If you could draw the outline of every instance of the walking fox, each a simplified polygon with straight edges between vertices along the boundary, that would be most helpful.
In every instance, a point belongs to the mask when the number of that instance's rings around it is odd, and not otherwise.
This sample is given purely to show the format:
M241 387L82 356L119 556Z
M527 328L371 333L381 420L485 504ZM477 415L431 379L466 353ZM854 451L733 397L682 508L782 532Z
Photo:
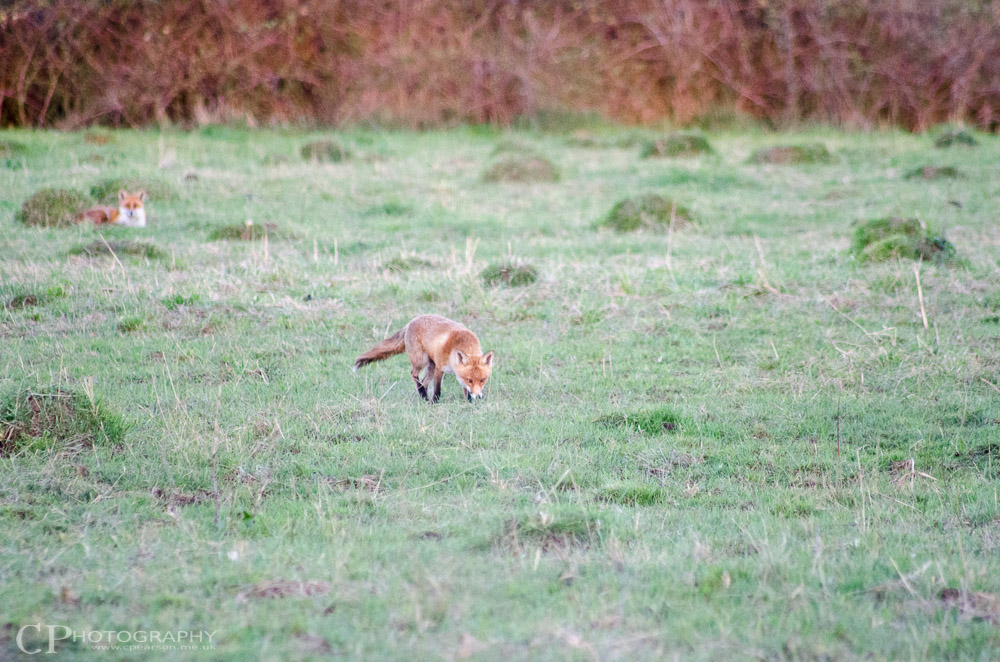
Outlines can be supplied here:
M423 399L437 402L440 396L442 379L445 373L453 373L462 386L469 401L483 397L483 388L491 374L494 351L483 354L478 337L462 324L438 315L421 315L410 321L405 327L357 358L354 364L355 371L369 363L382 360L405 351L409 356L412 366L411 375L416 385L418 393ZM422 380L419 373L426 368L426 372Z
M96 224L116 224L131 227L145 227L146 221L144 202L146 196L145 192L141 190L134 194L121 190L118 195L119 201L119 208L107 206L96 206L81 213L77 219L81 221L88 220Z

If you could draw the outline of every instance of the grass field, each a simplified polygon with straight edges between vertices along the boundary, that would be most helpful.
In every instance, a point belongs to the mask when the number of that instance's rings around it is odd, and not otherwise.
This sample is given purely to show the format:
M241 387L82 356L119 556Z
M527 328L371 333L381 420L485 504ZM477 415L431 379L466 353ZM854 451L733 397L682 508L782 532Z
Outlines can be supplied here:
M638 139L656 132L599 126L586 135L465 129L428 133L247 131L56 133L0 131L0 392L0 616L0 660L19 656L16 635L24 625L58 625L78 631L213 631L212 651L155 651L168 659L286 659L777 660L993 660L1000 654L1000 139L977 134L975 146L934 147L934 135L820 131L708 133L711 152L646 158ZM439 405L418 400L404 356L351 373L353 358L420 313L438 313L465 322L497 356L485 399L469 405L449 375ZM28 226L16 220L24 201L43 187L72 188L84 196L114 195L121 178L150 192L146 229ZM868 261L850 251L855 222L894 216L918 219L956 248L948 259ZM669 197L690 221L621 234L597 225L624 198L650 192ZM815 164L769 164L750 157L760 147L823 143L831 157ZM123 659L142 654L68 639L55 642L60 659ZM502 181L511 160L540 157L526 181ZM42 628L23 635L28 650L49 646ZM906 176L924 165L958 170L929 178Z

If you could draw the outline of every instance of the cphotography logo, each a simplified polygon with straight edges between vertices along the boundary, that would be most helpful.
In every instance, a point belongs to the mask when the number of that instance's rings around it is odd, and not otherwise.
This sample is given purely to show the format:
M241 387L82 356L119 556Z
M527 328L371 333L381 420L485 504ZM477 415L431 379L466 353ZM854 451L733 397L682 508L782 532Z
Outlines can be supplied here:
M67 626L37 623L21 626L16 636L16 643L21 652L29 655L40 654L53 654L57 652L57 642L66 642L75 644L84 643L96 650L136 651L184 650L188 651L214 650L213 638L217 631L168 631L148 630L128 631L106 630L75 630Z

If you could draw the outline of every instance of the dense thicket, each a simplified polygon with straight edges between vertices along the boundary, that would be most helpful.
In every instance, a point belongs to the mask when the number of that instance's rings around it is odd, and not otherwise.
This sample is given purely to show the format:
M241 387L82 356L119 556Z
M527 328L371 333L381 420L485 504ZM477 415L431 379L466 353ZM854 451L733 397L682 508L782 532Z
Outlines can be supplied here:
M218 121L344 123L367 121L411 127L466 122L503 123L552 111L593 111L622 120L644 122L667 118L681 124L738 112L776 123L809 120L857 125L894 124L917 129L942 121L962 121L995 131L1000 119L1000 1L986 0L574 0L468 2L457 0L33 0L0 9L0 124L25 126L138 125L161 122L193 124Z

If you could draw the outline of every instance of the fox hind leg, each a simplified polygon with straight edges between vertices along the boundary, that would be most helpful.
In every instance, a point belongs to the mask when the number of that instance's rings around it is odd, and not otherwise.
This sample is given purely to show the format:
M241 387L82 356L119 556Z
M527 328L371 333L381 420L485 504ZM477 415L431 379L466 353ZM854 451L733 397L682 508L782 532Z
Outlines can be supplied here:
M437 402L440 398L442 382L444 374L443 370L437 369L435 368L433 372L433 389L434 387L432 402ZM430 368L428 373L430 376Z
M422 399L427 400L428 398L427 392L425 387L421 381L419 377L420 368L413 368L411 375L416 386L418 394Z
M417 389L418 393L422 399L427 400L428 398L425 382L431 371L429 368L426 376L422 381L419 375L422 370L430 364L433 365L428 359L423 362L414 362L412 366L411 375Z
M436 372L436 365L434 361L428 358L426 371L423 376L422 383L428 400L433 399L433 378Z

